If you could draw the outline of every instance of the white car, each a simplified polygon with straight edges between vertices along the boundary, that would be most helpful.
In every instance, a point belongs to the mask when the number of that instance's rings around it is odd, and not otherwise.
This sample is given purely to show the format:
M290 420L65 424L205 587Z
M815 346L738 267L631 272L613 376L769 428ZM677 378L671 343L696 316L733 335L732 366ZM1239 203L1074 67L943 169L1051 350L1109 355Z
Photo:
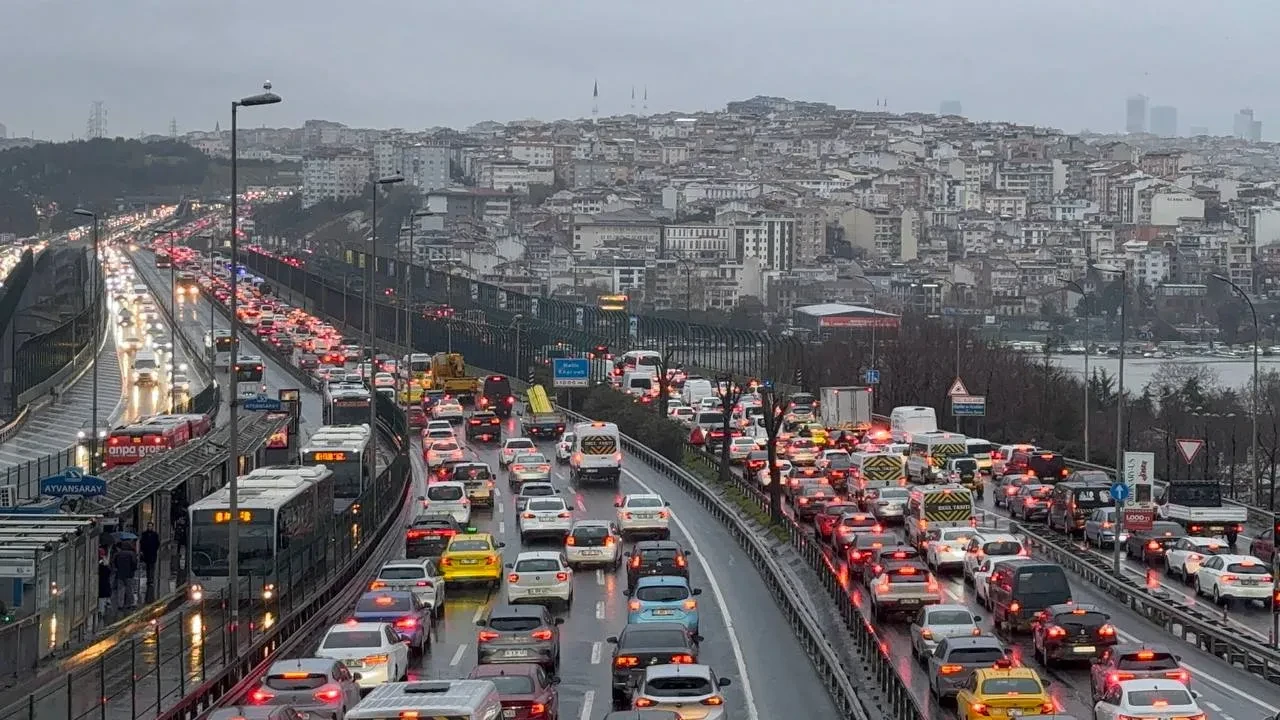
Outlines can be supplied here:
M396 384L395 376L390 373L384 373L378 373L374 375L373 382L375 389L380 388L395 388Z
M1020 451L1032 452L1037 448L1034 444L1016 444L1002 445L992 451L991 455L993 475L998 478L1004 474L1005 464L1011 457L1013 453Z
M529 551L519 553L514 563L506 564L509 571L506 581L508 603L532 602L541 603L556 601L562 602L566 611L572 606L573 594L573 571L564 555L556 551Z
M923 607L913 620L909 628L909 632L912 642L912 657L918 660L930 656L942 639L953 637L976 636L982 634L978 624L982 618L975 615L963 604L939 604Z
M670 512L667 508L669 504L657 494L628 494L616 503L618 525L624 538L639 535L655 536L661 539L670 538Z
M563 498L555 496L529 498L518 516L518 529L521 541L526 543L535 538L553 538L561 542L571 529L573 520L573 508Z
M439 441L451 441L456 440L456 435L452 429L426 428L422 432L422 443L429 446L433 443Z
M681 406L671 409L669 412L671 419L687 425L692 423L695 413L694 408L687 406Z
M626 717L672 717L702 720L725 720L730 717L726 700L721 691L732 682L729 678L717 676L711 666L696 664L672 664L651 665L644 669L631 701L638 707L646 708L645 712L625 713Z
M428 421L423 431L442 430L446 431L452 434L455 432L453 424L446 420L428 420Z
M405 679L410 665L410 644L399 639L392 625L388 623L349 621L332 627L326 633L315 654L318 657L342 661L352 673L360 673L360 678L357 682L361 689L369 689L387 682L397 682Z
M382 565L377 576L370 586L370 590L404 591L413 593L423 604L430 606L437 617L442 615L445 598L445 582L434 558L409 558L388 561Z
M573 432L565 432L555 445L555 457L557 464L567 464L571 457L576 437Z
M737 464L745 462L750 453L757 449L757 445L755 439L751 437L735 437L731 439L728 450L729 454L730 462Z
M1174 718L1204 718L1205 714L1196 701L1199 694L1190 690L1179 680L1161 678L1126 680L1109 687L1100 701L1095 704L1093 714L1095 720L1120 720L1124 718L1141 718L1153 720L1170 720Z
M582 520L574 522L565 540L564 553L571 567L580 567L590 565L601 565L616 569L620 566L622 559L622 541L621 532L614 523L601 520Z
M523 511L525 506L530 498L539 497L549 497L556 496L559 492L551 482L531 482L522 484L521 488L515 498L516 508L517 513Z
M451 439L433 441L425 453L427 466L431 468L449 462L459 462L465 459L464 451L457 441Z
M456 402L450 401L443 401L436 404L432 409L432 418L438 420L446 420L452 423L460 423L464 418L464 411L462 405Z
M993 556L985 559L974 574L973 582L979 605L991 610L989 594L989 581L994 570L999 564L1020 558L1018 556Z
M1025 555L1025 550L1021 542L1016 536L1006 533L978 533L971 538L966 548L963 564L964 581L973 582L975 573L982 560L988 557Z
M766 466L757 471L757 482L761 488L768 488L772 480L772 477L766 463ZM790 475L792 468L792 464L789 460L783 459L779 459L777 463L780 481L785 482L786 478Z
M1180 539L1165 552L1166 573L1180 578L1185 583L1191 583L1204 560L1208 557L1231 552L1229 547L1222 539L1190 536Z
M1210 557L1201 562L1199 569L1195 576L1195 589L1197 594L1211 597L1216 604L1225 604L1236 600L1269 602L1272 592L1272 576L1266 564L1253 556L1224 554Z
M514 437L505 440L499 452L499 463L502 468L506 467L514 461L517 455L537 452L536 445L532 439L524 437Z
M426 489L426 494L421 497L421 504L424 512L433 512L446 513L452 516L455 521L464 526L469 524L471 517L471 503L467 496L466 488L464 483L455 481L444 481L430 484Z
M950 570L961 569L965 561L966 549L975 532L972 528L962 527L954 527L937 529L937 537L931 539L926 548L925 557L928 566L937 574Z

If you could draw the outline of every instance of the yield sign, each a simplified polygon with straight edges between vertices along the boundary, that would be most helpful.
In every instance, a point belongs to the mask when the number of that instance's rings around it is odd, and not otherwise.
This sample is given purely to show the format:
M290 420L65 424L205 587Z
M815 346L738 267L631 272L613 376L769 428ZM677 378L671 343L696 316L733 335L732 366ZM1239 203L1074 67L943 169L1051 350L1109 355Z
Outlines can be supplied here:
M959 396L966 396L970 394L960 377L956 377L947 394L952 397Z
M1177 439L1176 442L1180 453L1184 460L1187 464L1191 465L1203 448L1205 442L1201 439Z

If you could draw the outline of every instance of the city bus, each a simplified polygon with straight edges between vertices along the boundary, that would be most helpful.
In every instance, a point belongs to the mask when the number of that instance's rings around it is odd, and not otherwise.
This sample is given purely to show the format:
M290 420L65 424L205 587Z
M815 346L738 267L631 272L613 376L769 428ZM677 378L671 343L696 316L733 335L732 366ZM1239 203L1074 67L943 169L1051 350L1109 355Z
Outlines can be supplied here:
M105 446L104 463L106 469L134 464L148 457L186 444L191 438L189 425L176 423L139 423L113 429L108 433Z
M169 253L162 251L157 251L155 254L155 265L157 269L171 269L173 266L173 261L171 256Z
M309 572L322 571L327 561L327 539L333 524L333 474L324 467L268 466L239 477L237 490L238 542L238 573L242 587L241 598L275 600L288 593L290 580L296 586ZM224 487L189 506L188 567L191 574L188 587L190 600L201 601L209 592L225 590L228 584L229 558L230 487Z
M229 331L223 330L218 330L211 339L206 341L206 347L212 357L215 369L228 370L231 363L232 337Z
M303 466L325 466L334 474L334 510L339 513L345 510L371 485L376 472L376 448L373 442L373 434L367 422L362 424L324 426L316 430L301 450L301 462Z
M250 355L240 355L238 361L234 367L232 381L235 387L235 396L240 399L250 398L266 393L267 387L264 381L265 367L262 357Z
M372 397L368 389L360 385L343 383L327 386L322 420L328 425L347 425L360 424L369 422Z

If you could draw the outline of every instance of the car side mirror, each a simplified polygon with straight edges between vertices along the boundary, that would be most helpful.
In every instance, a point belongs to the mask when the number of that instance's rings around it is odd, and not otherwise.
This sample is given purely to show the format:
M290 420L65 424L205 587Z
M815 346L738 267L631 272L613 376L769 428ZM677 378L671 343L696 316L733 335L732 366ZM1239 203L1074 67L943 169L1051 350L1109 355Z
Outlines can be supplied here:
M610 636L606 638L606 643L616 645L618 642L618 636Z
M568 505L567 508L568 511L574 511L575 509L575 507L571 505Z
M626 551L625 553L624 551L624 556L629 558L632 554L631 551Z
M693 641L697 643L701 643L704 639L704 635L696 634L692 636Z
M503 566L507 569L513 569L514 565L511 563L507 563Z
M1176 662L1181 662L1182 659L1180 655L1175 655L1174 657Z
M726 677L722 677L718 679L718 686L722 688L731 685L731 679Z
M1191 693L1194 699L1199 699L1202 694L1198 691L1194 691L1194 689Z
M416 498L420 501L424 501L428 498L424 497L426 496L420 495Z
M983 618L980 616L974 616L973 618L974 624L982 622Z
M615 508L620 508L622 507L622 503L620 502L615 502L614 505Z
M553 620L553 624L558 626L563 625L565 621L564 618L558 617Z
M362 674L357 672L358 673L352 673L352 678L354 681L358 681L363 679L363 675Z
M506 543L504 542L498 542L496 545L497 548L504 548L506 547Z
M554 676L550 678L549 683L552 685L557 685L561 684L562 680L559 676Z
M670 502L666 500L664 500L664 506L666 507L670 507Z
M1048 680L1042 680L1041 682L1042 686L1047 688L1048 687L1052 685L1052 681Z
M625 588L622 593L625 597L631 597L633 591L629 588Z
M694 596L698 596L702 594L702 589L698 588L696 588L691 591L691 595Z

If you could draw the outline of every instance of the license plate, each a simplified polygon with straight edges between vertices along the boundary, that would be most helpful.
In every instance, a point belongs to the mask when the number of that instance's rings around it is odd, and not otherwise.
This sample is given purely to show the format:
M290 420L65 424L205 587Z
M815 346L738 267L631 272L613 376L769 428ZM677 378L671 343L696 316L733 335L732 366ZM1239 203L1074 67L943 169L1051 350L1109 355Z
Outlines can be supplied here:
M507 708L503 710L503 717L508 718L512 718L516 717L517 712L515 708Z
M531 595L547 595L551 593L551 589L547 588L530 588L527 592Z
M582 556L591 557L595 557L602 556L602 551L598 550L580 550Z
M634 516L637 519L653 519L656 515L652 513L635 513Z
M1008 710L1008 717L1021 717L1023 714L1023 710L1017 709L1012 709Z
M1081 654L1091 654L1096 651L1096 647L1091 645L1086 645L1084 646L1076 646L1073 648L1073 652Z
M464 559L460 560L460 564L467 565L473 565L478 564L479 561L474 559Z
M358 667L362 666L362 660L358 659L348 659L343 661L343 664L348 667Z
M907 606L920 604L921 601L918 599L903 599L898 601L899 605Z
M505 650L501 653L503 658L524 658L530 656L530 651L524 650Z
M671 609L656 609L652 612L656 616L671 616L675 614L675 611Z
M1255 586L1259 584L1258 580L1247 579L1241 581L1241 584L1245 586Z

